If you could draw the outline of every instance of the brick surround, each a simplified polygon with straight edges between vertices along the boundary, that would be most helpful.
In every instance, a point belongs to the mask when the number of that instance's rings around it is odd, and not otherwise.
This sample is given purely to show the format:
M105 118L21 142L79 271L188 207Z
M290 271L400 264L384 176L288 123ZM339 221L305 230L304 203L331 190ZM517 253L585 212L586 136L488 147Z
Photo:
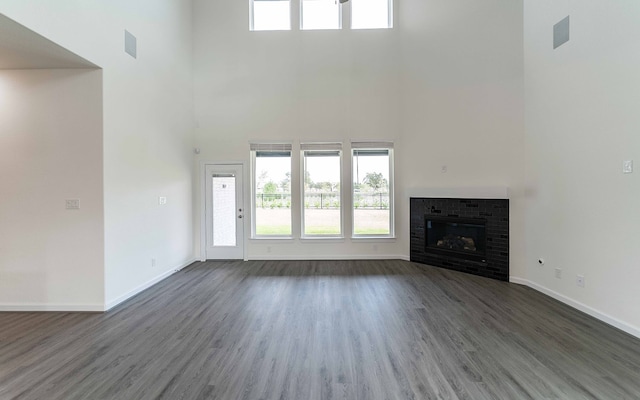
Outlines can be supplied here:
M464 199L442 198L410 198L410 255L411 261L468 273L505 281L509 280L509 199ZM469 260L450 255L433 254L426 252L425 221L426 216L474 219L478 218L486 220L486 262Z

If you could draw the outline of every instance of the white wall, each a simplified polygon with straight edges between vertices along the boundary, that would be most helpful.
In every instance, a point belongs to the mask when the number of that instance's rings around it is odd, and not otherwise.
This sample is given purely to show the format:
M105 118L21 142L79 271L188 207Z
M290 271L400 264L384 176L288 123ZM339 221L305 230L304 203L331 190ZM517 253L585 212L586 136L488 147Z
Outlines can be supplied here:
M409 232L408 194L429 193L428 188L464 188L463 192L480 193L486 188L508 188L510 199L510 274L518 276L524 274L522 259L523 252L522 193L521 183L523 174L522 155L524 112L523 89L522 1L500 0L403 0L401 4L399 28L401 32L403 101L401 118L402 144L397 160L401 178L398 195L403 195L398 223L399 232ZM408 253L409 241L403 240L403 251ZM447 167L447 173L442 173L442 165Z
M218 2L195 0L195 98L197 123L196 144L202 151L197 161L249 160L248 140L313 140L390 139L396 142L396 197L397 241L379 243L375 252L372 243L345 241L326 245L295 240L280 244L251 241L248 250L249 257L299 256L321 257L382 256L408 256L408 195L409 191L435 187L501 186L511 188L517 198L523 170L521 162L523 127L522 1L420 0L396 1L395 28L390 30L248 32L248 1ZM522 224L514 217L512 243L520 243ZM520 250L516 244L512 264L518 270ZM449 172L441 175L440 165L448 164ZM520 207L515 198L511 207ZM298 25L294 10L294 27ZM269 255L266 246L273 247Z
M197 128L196 144L202 151L197 161L249 160L249 140L262 140L323 140L342 141L346 145L355 138L398 140L400 133L401 80L399 74L399 30L360 31L305 31L249 32L248 1L218 2L196 0L194 4L195 26L195 96ZM372 243L356 243L348 239L341 242L249 241L248 258L285 257L357 257L372 253ZM396 240L378 244L377 256L396 256L401 254ZM294 183L299 175L297 162L293 173ZM346 168L343 172L343 182L351 173ZM350 225L345 223L345 232L351 232ZM198 236L200 224L198 220L195 225ZM271 253L267 252L266 246L271 246Z
M0 70L0 310L102 310L104 302L104 249L102 134L102 72L98 70ZM65 199L81 199L81 209L70 211L65 209Z
M637 130L640 125L640 54L636 48L640 31L640 5L634 1L577 1L525 0L526 169L527 185L526 239L528 279L540 287L635 334L640 336L640 314L637 309L640 299L637 283L640 279L640 200L638 172L628 175L622 173L622 160L640 160L640 137ZM571 16L571 40L556 50L552 48L552 26L567 15ZM587 278L585 288L576 287L576 277L579 273ZM554 278L554 269L562 267L562 279ZM546 264L540 268L535 261L540 257L546 258Z
M44 0L4 0L0 6L0 12L103 68L104 72L104 132L105 258L105 303L111 305L146 283L192 259L192 137L193 119L191 29L191 3L179 0L104 1L87 3L83 0L61 0L53 2ZM124 52L124 29L138 37L138 58L134 59ZM158 196L168 196L168 205L158 206ZM157 267L151 268L151 258L157 258Z

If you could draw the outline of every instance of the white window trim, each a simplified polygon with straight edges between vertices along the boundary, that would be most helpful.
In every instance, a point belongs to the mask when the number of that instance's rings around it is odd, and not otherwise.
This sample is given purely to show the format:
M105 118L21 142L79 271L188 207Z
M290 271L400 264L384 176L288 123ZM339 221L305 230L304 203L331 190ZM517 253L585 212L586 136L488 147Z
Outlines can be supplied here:
M344 159L344 153L342 147L342 143L336 142L314 142L312 143L300 143L300 201L301 219L300 224L301 228L300 237L301 240L317 239L321 240L332 239L345 239L345 229L344 225L345 215L343 183ZM339 174L340 180L340 234L336 235L331 235L327 234L321 235L309 235L305 234L305 181L306 159L304 152L310 149L332 151L339 151L340 157L340 170Z
M350 205L352 231L351 236L352 239L395 239L395 196L394 147L392 142L383 142L368 141L366 142L352 142L351 153L351 161L352 171L350 179L351 183L351 197L352 201ZM354 206L355 182L353 178L353 167L354 151L360 149L383 150L388 150L389 154L389 234L378 234L364 235L355 233L355 211Z
M293 171L293 151L291 142L281 142L283 141L273 142L269 141L267 142L250 142L250 152L251 156L250 163L250 184L251 188L250 192L251 200L251 240L289 240L294 238L294 222L293 211L294 207L293 200L293 193L291 193L291 198L292 204L290 208L291 218L291 235L258 235L256 232L256 220L257 216L256 209L256 176L256 151L278 151L290 151L290 157L291 171ZM293 185L293 177L292 179L291 185Z

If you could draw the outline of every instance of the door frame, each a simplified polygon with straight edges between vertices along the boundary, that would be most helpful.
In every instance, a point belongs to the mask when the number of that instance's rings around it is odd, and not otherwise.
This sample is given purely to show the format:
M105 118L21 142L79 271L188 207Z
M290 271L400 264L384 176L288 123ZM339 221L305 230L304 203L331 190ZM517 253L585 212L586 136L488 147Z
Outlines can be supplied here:
M206 254L206 207L207 203L206 198L206 184L205 179L207 165L216 166L241 165L243 169L243 185L242 189L243 197L243 237L242 241L243 249L243 260L247 262L247 247L248 243L247 228L247 222L252 217L249 205L247 206L249 198L247 188L249 183L248 166L246 161L201 161L199 174L200 186L200 194L199 198L200 204L200 261L204 263L207 259Z

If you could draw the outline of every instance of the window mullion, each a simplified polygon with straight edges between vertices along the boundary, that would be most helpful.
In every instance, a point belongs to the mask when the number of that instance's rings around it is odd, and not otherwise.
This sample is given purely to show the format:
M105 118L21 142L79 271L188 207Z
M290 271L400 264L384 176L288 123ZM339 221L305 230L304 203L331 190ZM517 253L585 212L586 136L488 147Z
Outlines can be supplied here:
M303 0L292 0L291 3L291 24L292 30L302 30L302 21L301 16L302 8L302 4L301 4Z

